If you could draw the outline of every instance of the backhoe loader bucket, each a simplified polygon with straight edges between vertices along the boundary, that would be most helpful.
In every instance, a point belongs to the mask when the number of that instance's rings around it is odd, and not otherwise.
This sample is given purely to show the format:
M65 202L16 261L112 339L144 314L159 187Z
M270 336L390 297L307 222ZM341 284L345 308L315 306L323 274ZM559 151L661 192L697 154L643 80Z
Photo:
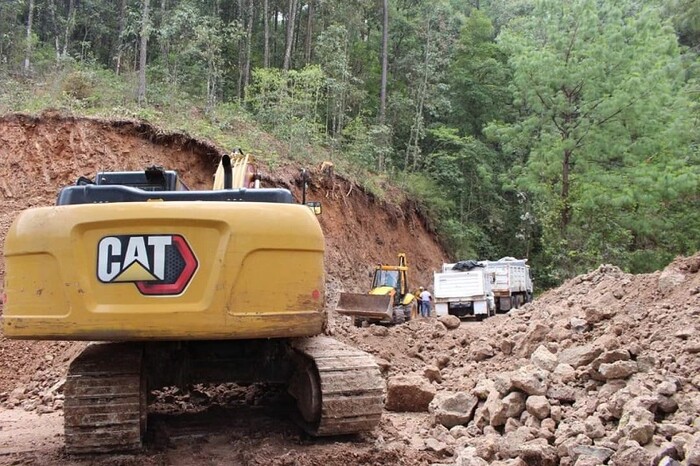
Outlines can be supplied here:
M337 310L340 314L352 316L359 318L378 320L391 320L393 311L393 297L389 295L378 295L347 293L341 293L337 308Z

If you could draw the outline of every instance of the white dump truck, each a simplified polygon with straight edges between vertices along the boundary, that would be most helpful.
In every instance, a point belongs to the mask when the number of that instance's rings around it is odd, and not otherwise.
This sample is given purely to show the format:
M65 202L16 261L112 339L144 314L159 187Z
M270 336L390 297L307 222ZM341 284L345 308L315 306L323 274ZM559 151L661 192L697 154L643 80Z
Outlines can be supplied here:
M459 317L472 316L483 318L495 314L494 296L492 290L492 283L493 279L486 266L476 261L463 261L456 263L444 263L441 272L434 273L434 302L437 316L451 314Z
M526 263L528 259L518 259L511 257L505 257L495 261L480 261L479 263L485 266L486 270L492 277L491 288L494 296L496 309L499 312L505 312L513 308L518 308L524 303L532 301L533 293L533 286L530 274L530 268Z

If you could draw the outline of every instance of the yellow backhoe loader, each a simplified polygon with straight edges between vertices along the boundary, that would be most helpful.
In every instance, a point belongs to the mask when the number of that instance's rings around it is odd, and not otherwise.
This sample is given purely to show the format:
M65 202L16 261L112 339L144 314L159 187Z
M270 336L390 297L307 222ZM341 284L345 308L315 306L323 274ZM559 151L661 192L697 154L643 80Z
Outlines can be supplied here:
M98 173L94 180L81 177L76 185L61 189L56 206L32 208L21 213L8 232L5 243L5 296L2 320L4 337L18 339L85 340L94 342L71 362L64 387L65 450L70 454L138 450L147 429L148 392L159 387L224 382L262 382L283 384L295 399L298 412L294 419L310 434L320 436L370 431L380 423L386 386L373 356L321 335L324 323L324 236L315 214L320 208L317 203L296 203L288 189L257 188L260 178L240 154L235 157L223 156L213 190L189 191L174 172L154 166L144 171Z
M408 269L405 253L398 254L399 265L377 265L372 275L371 289L368 294L358 293L341 293L337 308L340 314L351 316L355 325L360 326L366 323L397 324L410 320L411 315L415 315L416 298L409 290L407 275Z

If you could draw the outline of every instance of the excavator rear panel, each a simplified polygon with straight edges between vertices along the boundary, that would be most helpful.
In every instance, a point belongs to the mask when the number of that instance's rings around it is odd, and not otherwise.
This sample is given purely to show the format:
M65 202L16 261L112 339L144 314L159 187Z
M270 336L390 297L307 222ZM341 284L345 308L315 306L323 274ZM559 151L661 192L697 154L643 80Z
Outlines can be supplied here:
M145 340L236 339L308 336L320 333L323 325L324 287L324 240L318 221L308 207L296 204L256 202L150 202L69 205L31 209L22 213L9 231L5 245L6 274L3 319L4 335L10 338L89 340Z

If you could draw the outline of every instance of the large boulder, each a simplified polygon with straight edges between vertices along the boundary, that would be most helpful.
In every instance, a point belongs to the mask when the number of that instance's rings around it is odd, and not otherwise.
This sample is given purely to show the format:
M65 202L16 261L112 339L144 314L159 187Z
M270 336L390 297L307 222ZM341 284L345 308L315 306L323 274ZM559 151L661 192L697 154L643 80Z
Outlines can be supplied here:
M513 373L511 378L513 387L514 387L530 395L544 395L546 394L549 382L548 373L533 366L526 366L519 369Z
M613 454L611 458L615 466L637 466L650 464L653 458L652 454L639 445L637 442L629 441L619 447L616 453Z
M451 315L444 315L437 318L446 328L450 330L458 328L461 324L460 320L457 316Z
M516 391L510 393L502 399L502 402L505 407L506 411L506 416L510 418L519 418L521 414L525 409L525 404L527 396L521 392Z
M429 404L429 410L434 416L435 422L449 428L459 425L467 424L471 419L479 400L476 396L463 392L439 392Z
M536 323L532 324L516 349L516 356L523 358L529 357L538 346L543 342L544 342L547 335L550 331L551 327L537 321Z
M597 358L603 351L599 346L590 344L588 345L576 346L562 351L559 355L559 363L568 364L575 368L589 364Z
M656 427L653 413L633 402L630 402L630 407L626 406L624 410L618 426L618 431L630 440L636 441L639 445L645 445L651 441Z
M550 404L545 396L538 395L534 395L527 398L526 405L527 412L529 413L538 419L542 420L548 417L550 413Z
M530 359L535 366L541 369L552 372L557 366L558 362L557 356L548 350L544 345L540 345L535 351L532 355Z
M391 411L404 412L423 412L428 411L429 404L433 399L436 393L435 388L423 377L416 375L398 375L389 379L387 385L387 390L386 409Z
M455 466L488 466L488 462L477 455L477 449L474 447L467 447L460 451L455 462Z
M490 393L483 407L487 414L490 425L494 427L503 426L508 419L506 406L503 402L498 392L496 391Z
M628 360L620 360L610 363L603 363L599 366L598 370L605 380L616 379L626 379L638 371L638 366L636 361Z
M596 439L604 437L606 432L605 427L600 417L594 415L587 418L584 422L585 430L585 434L590 438L595 440Z

